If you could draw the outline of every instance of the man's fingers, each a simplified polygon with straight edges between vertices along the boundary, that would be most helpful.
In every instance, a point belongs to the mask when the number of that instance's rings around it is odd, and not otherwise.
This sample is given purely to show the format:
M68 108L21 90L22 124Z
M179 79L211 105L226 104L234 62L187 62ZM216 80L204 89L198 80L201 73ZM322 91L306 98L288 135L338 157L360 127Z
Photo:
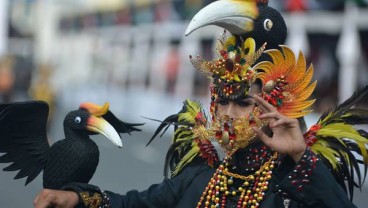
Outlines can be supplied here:
M265 110L265 112L271 112L276 110L277 109L265 100L259 96L258 95L254 95L253 97L259 105L261 108Z
M40 194L37 195L33 202L35 208L46 208L50 207L53 203L54 198L55 200L55 196L50 189L45 189L41 191Z
M262 130L255 127L252 127L252 128L255 132L261 141L268 146L269 146L270 143L272 139L263 132Z
M270 113L265 113L259 116L259 118L264 119L276 119L276 120L280 119L281 115L277 112L268 112Z

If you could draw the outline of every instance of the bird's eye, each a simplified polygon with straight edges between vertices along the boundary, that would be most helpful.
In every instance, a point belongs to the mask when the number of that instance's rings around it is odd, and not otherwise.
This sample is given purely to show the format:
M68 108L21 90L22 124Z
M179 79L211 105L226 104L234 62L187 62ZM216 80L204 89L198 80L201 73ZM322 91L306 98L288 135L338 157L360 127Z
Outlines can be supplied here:
M264 22L264 28L266 31L270 31L272 29L273 25L273 24L272 20L268 19L267 18Z
M75 118L75 123L79 123L78 124L81 122L81 118L79 116Z

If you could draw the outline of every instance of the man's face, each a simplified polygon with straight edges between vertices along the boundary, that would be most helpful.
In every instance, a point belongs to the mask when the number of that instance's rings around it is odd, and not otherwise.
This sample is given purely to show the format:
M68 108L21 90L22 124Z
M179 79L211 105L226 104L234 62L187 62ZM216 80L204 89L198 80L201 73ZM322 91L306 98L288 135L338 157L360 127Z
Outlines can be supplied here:
M240 118L246 117L249 113L253 111L253 110L256 105L256 103L252 96L248 96L239 100L231 101L223 99L224 100L220 99L217 101L218 107L217 112L217 116L220 118L225 118L223 117L228 116L235 119Z
M228 116L235 119L239 118L243 118L249 115L249 113L253 112L254 109L256 105L256 101L253 99L253 95L258 92L260 91L257 87L253 87L248 95L241 99L235 100L233 101L221 98L220 97L217 101L217 115L219 118L223 118L226 116Z

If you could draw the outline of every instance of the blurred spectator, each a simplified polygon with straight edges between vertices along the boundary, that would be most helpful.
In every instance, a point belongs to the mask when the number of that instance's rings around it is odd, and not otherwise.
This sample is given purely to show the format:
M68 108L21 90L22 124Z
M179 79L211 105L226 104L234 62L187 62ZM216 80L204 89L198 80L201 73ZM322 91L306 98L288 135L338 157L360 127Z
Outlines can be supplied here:
M287 0L286 7L287 10L293 12L299 11L303 11L307 10L307 4L306 0Z
M12 91L14 86L15 78L13 67L13 60L14 59L9 56L4 56L0 58L0 102L10 102L12 98Z
M179 68L180 64L180 60L179 49L180 41L178 40L172 40L171 43L171 48L166 61L166 77L167 81L166 92L170 93L168 94L173 94L175 91L176 82Z

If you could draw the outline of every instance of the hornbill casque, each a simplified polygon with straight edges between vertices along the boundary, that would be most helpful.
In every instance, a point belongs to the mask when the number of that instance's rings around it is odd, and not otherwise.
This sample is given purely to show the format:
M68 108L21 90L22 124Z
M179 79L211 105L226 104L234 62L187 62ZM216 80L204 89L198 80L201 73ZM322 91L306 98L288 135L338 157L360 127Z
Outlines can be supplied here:
M129 133L133 131L141 131L136 127L144 124L130 123L124 122L115 117L113 113L109 110L109 105L107 102L103 107L92 103L82 103L78 109L68 113L63 122L64 128L65 138L56 142L51 146L49 145L46 128L49 110L48 103L41 101L28 101L5 104L0 104L0 153L5 153L0 158L0 163L13 163L2 170L7 171L19 171L14 179L27 177L25 186L37 177L42 170L43 172L43 187L51 189L60 189L65 185L72 182L88 183L92 177L97 167L99 160L99 150L95 142L90 139L89 135L102 134L118 147L122 147L122 142L119 133Z

